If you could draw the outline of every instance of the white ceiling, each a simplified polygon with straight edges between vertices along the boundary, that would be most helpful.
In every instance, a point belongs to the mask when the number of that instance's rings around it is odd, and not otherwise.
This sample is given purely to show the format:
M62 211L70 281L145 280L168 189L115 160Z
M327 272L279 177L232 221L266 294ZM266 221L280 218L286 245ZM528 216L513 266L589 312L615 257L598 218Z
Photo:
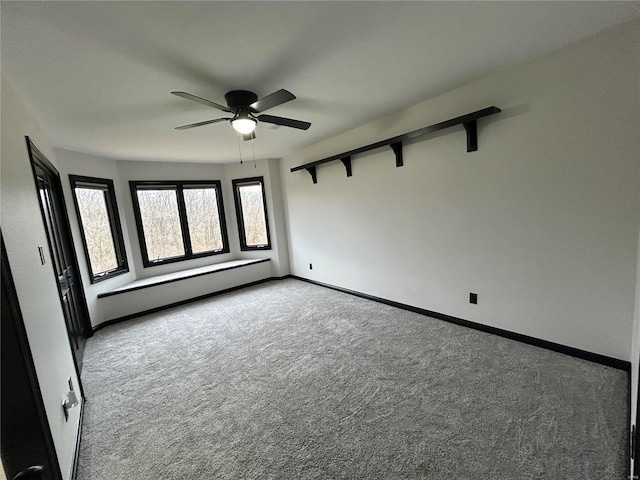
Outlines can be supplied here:
M161 160L233 163L239 156L235 133L227 122L181 131L173 127L220 117L225 113L169 94L178 89L224 104L224 92L235 89L253 90L261 97L283 87L299 97L267 113L312 122L311 129L303 131L260 123L254 145L256 158L276 158L350 128L427 99L485 75L495 69L523 61L639 16L640 2L266 2L55 2L1 1L1 66L55 146L125 160ZM250 142L242 144L244 158L253 155Z

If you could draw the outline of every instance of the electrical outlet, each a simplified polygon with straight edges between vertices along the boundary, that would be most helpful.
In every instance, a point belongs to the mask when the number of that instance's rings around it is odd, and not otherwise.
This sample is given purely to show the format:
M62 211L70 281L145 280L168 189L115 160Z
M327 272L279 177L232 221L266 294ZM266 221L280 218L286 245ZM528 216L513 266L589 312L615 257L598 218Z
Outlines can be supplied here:
M472 304L477 304L478 302L478 297L477 293L470 293L469 296L469 302Z
M313 267L312 263L309 263L309 269L312 270L313 268Z

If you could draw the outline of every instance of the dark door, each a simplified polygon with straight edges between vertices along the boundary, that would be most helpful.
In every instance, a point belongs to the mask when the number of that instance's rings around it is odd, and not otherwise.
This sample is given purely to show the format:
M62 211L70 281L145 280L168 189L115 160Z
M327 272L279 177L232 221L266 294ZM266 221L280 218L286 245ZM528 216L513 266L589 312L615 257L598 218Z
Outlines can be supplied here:
M88 313L69 226L59 174L55 168L27 137L27 143L31 160L42 215L47 235L50 252L57 281L59 294L62 306L78 376L80 377L84 347L86 337L91 336L91 331Z
M640 444L638 434L638 425L640 421L640 381L638 387L638 395L636 401L636 405L631 408L636 408L636 421L632 428L633 428L632 435L631 456L633 460L633 474L632 479L640 479Z
M1 442L0 449L6 477L10 479L31 467L42 467L42 479L61 479L60 470L54 448L31 354L3 242L2 241L1 286L1 343L0 400L1 422L0 428Z

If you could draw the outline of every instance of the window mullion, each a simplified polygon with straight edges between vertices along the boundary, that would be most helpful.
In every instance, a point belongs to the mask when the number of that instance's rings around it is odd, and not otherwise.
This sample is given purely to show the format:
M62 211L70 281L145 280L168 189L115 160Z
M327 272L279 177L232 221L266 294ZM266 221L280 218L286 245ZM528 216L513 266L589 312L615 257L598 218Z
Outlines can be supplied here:
M139 186L130 181L130 188L136 223L136 227L139 239L140 246L143 259L143 264L147 265L151 263L147 246L147 241L145 233L141 214L140 201L138 194Z
M124 237L123 236L118 213L115 192L107 190L104 192L109 219L111 226L111 233L114 240L114 245L118 259L119 267L124 268L128 268L126 257L126 253L124 247L124 243L119 240Z
M220 183L218 182L215 187L219 218L222 238L223 248L223 252L229 252L229 243L227 230L226 225L226 220L224 207L224 203L222 195L222 188Z
M176 188L177 188L177 198L179 215L183 241L185 249L185 253L187 257L192 257L192 247L190 235L189 230L183 191L184 191L182 184L178 184Z

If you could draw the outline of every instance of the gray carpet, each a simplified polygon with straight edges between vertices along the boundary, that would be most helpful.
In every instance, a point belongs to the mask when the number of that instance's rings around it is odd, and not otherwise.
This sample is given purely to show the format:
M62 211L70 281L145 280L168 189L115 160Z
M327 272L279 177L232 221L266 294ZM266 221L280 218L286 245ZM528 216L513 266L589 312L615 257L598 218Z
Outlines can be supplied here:
M108 327L97 332L87 343L83 375L87 399L78 470L79 480L240 479L624 479L626 474L628 377L625 372L436 320L296 280L270 282Z

